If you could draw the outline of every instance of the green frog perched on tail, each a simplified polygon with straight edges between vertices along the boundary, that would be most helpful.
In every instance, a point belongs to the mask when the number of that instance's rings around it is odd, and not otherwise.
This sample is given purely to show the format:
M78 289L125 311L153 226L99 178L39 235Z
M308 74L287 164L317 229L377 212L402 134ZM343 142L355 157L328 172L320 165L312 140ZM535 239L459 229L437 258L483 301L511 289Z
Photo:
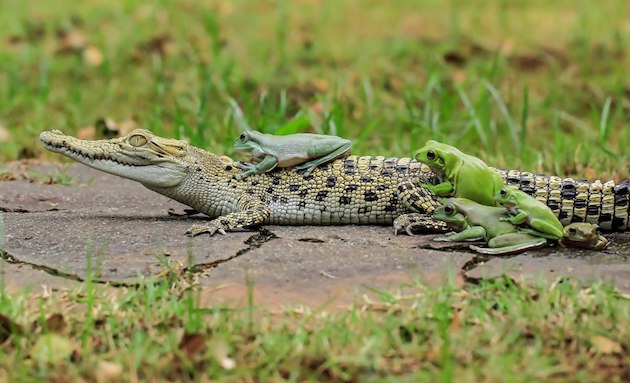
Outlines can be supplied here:
M526 193L511 186L500 189L495 195L495 201L506 208L510 216L502 219L508 221L512 224L520 226L521 230L533 235L550 239L557 240L563 237L563 227L561 223L548 206Z
M235 176L238 181L251 175L264 173L272 170L277 167L283 168L295 166L297 170L305 170L303 176L308 176L318 166L335 159L350 156L352 141L335 136L303 133L284 135L278 135L266 134L255 131L244 131L234 143L234 149L238 152L245 154L250 162L236 162L236 166L245 171Z
M436 238L437 241L460 241L485 240L488 244L488 249L476 246L470 246L471 249L483 254L496 255L516 254L524 251L541 247L547 245L547 239L523 232L506 220L507 212L505 208L482 205L470 200L462 198L450 198L443 201L444 204L433 212L433 218L445 222L452 229L458 231L445 237Z
M439 196L449 196L468 199L486 206L497 206L493 195L504 186L501 175L479 158L463 153L455 147L432 140L428 140L425 145L414 154L415 159L428 165L431 170L440 178L441 182L435 185L423 184L422 186Z

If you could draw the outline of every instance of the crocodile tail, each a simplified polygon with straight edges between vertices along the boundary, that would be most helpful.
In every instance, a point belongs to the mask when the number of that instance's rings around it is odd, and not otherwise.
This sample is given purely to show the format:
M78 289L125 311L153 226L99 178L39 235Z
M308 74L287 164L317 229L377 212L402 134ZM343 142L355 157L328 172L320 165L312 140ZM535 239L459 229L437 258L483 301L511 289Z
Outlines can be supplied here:
M625 231L629 229L629 212L628 207L630 199L630 184L627 180L617 184L613 180L603 183L599 180L592 182L584 180L576 181L571 178L562 178L554 176L538 175L528 172L522 172L514 170L498 170L507 185L513 185L544 203L556 214L563 225L567 225L573 222L587 222L598 225L602 229L612 231Z

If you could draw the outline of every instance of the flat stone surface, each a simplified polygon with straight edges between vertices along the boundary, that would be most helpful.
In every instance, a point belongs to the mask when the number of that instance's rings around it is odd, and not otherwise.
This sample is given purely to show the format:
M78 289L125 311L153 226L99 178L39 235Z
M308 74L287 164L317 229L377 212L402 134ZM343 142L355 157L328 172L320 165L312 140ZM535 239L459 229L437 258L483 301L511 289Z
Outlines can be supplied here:
M23 264L12 264L6 261L0 260L0 275L2 275L2 287L10 292L25 289L34 293L41 293L59 290L77 289L81 287L82 283L78 281L66 278L63 278L52 275L48 272L32 267L34 266Z
M605 252L600 252L577 249L567 249L557 248L547 249L540 252L529 252L509 258L493 258L479 265L465 274L470 278L494 278L502 275L506 275L516 280L536 280L553 281L560 277L569 277L589 283L602 280L613 283L623 292L630 293L630 253L625 246L629 235L616 233L607 235L612 244Z
M394 236L390 227L354 226L332 227L292 227L270 226L265 228L278 237L266 242L261 246L212 270L200 280L205 286L218 287L210 297L215 301L233 300L245 304L247 296L246 276L261 288L255 292L255 302L267 304L283 301L285 296L291 296L293 303L322 304L330 297L335 297L335 304L349 304L353 295L365 293L372 288L384 289L397 288L403 283L418 279L430 284L437 284L444 278L455 277L466 263L472 260L474 255L470 253L449 253L424 249L431 236Z
M151 191L136 183L75 164L66 169L66 176L75 177L71 186L31 182L19 174L45 174L58 172L53 164L31 168L9 167L19 178L15 181L0 181L0 213L4 217L6 252L4 256L5 284L12 288L47 286L57 288L76 287L92 271L98 281L122 284L136 283L139 277L147 278L156 277L166 270L168 262L178 268L190 268L204 287L202 297L207 303L226 302L246 303L250 289L256 303L272 305L296 304L349 303L354 295L368 293L374 288L384 289L397 288L403 283L419 279L431 284L447 278L461 278L464 269L468 278L490 278L505 274L517 279L572 277L585 281L602 280L612 281L622 290L630 290L630 251L625 244L630 240L630 234L610 234L611 246L604 253L555 247L508 258L498 257L481 262L483 258L469 251L466 245L431 242L432 236L394 236L391 227L361 226L303 227L269 226L256 230L213 236L185 237L188 226L208 220L202 216L176 216L167 214L169 210L182 213L187 207ZM253 282L253 289L248 288L248 280Z

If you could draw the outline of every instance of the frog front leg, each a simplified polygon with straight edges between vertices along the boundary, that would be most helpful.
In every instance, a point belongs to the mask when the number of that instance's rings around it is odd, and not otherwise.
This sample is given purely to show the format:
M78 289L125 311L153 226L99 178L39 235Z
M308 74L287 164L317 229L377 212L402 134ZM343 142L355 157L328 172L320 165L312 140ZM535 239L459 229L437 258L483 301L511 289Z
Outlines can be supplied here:
M352 142L348 140L340 140L343 142L340 147L335 139L324 143L311 146L307 152L308 156L315 159L296 166L296 170L301 170L306 169L303 175L306 176L310 175L312 171L320 165L328 162L340 157L348 156L351 150Z
M426 183L421 184L421 186L432 192L434 194L440 196L448 196L452 195L454 191L454 187L453 184L447 181L445 181L438 184L433 185L431 184L424 184Z
M524 231L537 236L556 240L563 237L563 231L559 229L554 225L542 219L533 218L529 220L529 226L535 230L529 230L525 229Z
M246 171L236 175L235 177L237 180L241 180L251 175L255 174L259 174L267 172L275 168L278 164L277 158L273 156L267 155L261 161L256 164L237 162L236 161L235 166Z
M526 223L528 218L528 214L524 211L520 209L516 215L504 217L500 217L499 220L501 221L505 221L509 222L514 225L518 225Z

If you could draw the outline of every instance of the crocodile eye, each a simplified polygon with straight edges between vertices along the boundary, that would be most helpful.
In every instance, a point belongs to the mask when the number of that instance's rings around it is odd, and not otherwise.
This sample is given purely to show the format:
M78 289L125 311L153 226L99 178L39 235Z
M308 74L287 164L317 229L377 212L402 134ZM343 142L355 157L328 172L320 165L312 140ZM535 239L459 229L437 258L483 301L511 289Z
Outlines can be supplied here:
M573 227L570 227L572 228L568 228L570 229L568 230L571 235L573 235L577 234L577 229Z
M447 215L451 215L453 214L455 210L453 206L451 204L447 204L446 206L445 204L444 210Z
M147 140L145 136L137 134L130 137L129 142L132 146L137 147L144 146L147 142Z
M500 192L501 197L505 198L506 196L507 198L507 190L505 189L501 189Z
M432 160L432 161L436 159L436 155L434 151L433 150L429 150L426 155L427 159Z

